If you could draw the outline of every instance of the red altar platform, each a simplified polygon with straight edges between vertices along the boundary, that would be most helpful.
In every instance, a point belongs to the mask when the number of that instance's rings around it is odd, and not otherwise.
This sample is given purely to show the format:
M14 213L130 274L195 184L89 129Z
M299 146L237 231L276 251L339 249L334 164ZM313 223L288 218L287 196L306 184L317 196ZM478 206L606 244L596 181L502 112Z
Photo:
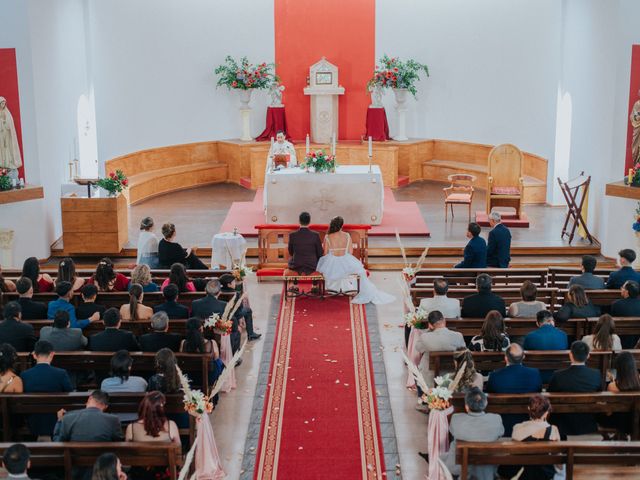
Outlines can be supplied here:
M370 108L367 109L366 126L365 140L372 136L372 141L385 141L390 140L389 129L385 108Z
M289 133L287 127L285 108L284 106L280 107L268 107L266 115L266 128L256 139L256 141L269 141L272 137L275 138L277 132L281 130L285 132L287 139L290 139Z

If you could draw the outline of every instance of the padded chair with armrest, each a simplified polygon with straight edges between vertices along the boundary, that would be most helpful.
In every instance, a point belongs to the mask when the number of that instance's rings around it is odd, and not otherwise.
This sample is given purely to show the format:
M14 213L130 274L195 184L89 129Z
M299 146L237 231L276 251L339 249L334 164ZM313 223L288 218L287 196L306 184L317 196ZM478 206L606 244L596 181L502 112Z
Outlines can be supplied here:
M445 196L445 221L448 221L448 215L447 208L450 204L452 218L454 218L454 214L453 205L459 204L468 206L469 221L471 221L471 206L474 193L474 189L472 185L476 178L474 175L468 174L453 174L448 176L448 179L452 184L448 187L443 188Z
M490 214L493 208L498 206L514 208L518 219L521 219L521 211L523 195L523 184L522 169L523 155L519 148L511 144L503 144L495 147L491 150L488 158L487 215Z

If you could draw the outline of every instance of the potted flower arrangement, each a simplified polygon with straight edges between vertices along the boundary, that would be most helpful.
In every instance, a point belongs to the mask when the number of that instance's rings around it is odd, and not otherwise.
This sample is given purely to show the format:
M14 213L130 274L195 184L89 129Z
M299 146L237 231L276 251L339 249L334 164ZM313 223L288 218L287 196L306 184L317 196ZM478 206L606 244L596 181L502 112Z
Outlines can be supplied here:
M108 192L110 197L117 196L117 194L121 192L128 187L128 180L126 176L121 169L114 172L110 172L108 177L99 179L96 183L97 186L102 188Z
M0 169L0 191L4 191L11 190L13 187L12 179L11 178L8 174L8 170L6 169Z
M308 153L305 158L301 166L301 167L306 169L308 172L311 167L316 173L327 172L335 172L337 164L335 155L329 155L325 154L324 150L317 150L317 151Z
M422 71L429 77L428 66L411 59L403 61L396 57L390 57L386 54L378 60L380 64L376 66L372 78L368 81L367 86L370 91L377 86L384 88L392 88L396 94L397 103L404 103L398 100L399 95L404 97L408 90L415 98L417 91L415 84L419 78Z
M228 55L225 59L224 63L215 68L214 73L219 76L216 86L225 86L229 89L239 90L241 94L241 103L247 106L250 100L252 90L257 89L269 89L273 83L278 83L279 79L274 72L275 64L263 62L257 65L251 64L246 56L242 57L239 62Z

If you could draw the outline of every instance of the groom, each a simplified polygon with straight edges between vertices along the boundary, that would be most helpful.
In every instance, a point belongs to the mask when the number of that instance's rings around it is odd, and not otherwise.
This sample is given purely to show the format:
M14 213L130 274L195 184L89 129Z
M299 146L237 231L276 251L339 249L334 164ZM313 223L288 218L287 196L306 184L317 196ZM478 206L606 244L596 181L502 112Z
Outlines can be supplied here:
M289 235L288 250L290 257L288 264L288 268L285 272L286 276L308 275L315 272L318 261L323 254L323 249L319 234L307 228L311 220L309 212L302 212L299 217L300 228Z

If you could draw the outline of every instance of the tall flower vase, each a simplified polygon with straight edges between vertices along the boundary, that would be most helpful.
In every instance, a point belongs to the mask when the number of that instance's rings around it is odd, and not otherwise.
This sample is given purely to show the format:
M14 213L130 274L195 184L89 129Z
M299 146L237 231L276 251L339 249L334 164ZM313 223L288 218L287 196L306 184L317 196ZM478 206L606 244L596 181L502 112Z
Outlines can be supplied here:
M240 106L240 110L242 126L242 134L240 140L245 141L252 141L253 139L250 134L250 123L251 109L249 103L251 99L252 89L238 89L239 94Z
M453 407L450 407L445 410L430 410L429 415L427 429L429 462L427 475L425 476L425 480L445 480L446 477L443 475L438 462L438 457L448 451L449 447L449 424L448 417L453 411Z
M396 101L397 119L398 122L396 135L394 136L394 140L399 141L407 141L408 139L406 132L406 111L407 109L406 104L408 89L402 88L393 89Z

